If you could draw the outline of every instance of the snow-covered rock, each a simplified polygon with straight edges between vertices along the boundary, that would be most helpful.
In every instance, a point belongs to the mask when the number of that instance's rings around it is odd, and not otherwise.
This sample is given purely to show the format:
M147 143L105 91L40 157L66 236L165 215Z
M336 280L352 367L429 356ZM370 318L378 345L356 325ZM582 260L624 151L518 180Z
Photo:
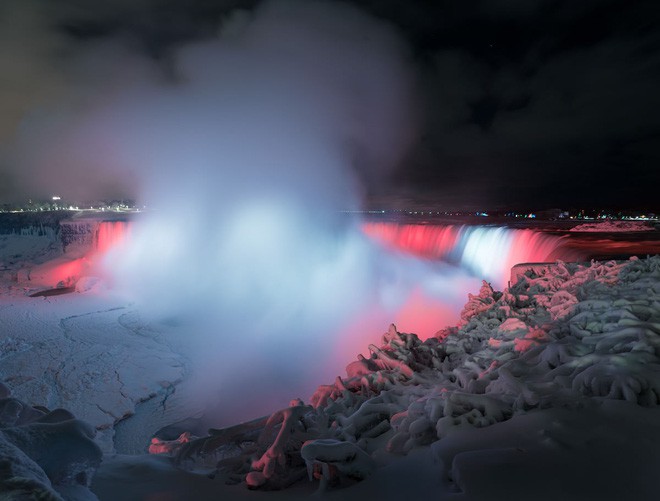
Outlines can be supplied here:
M660 400L660 256L640 260L633 258L627 262L594 262L585 266L556 263L556 273L527 272L510 289L497 293L485 282L478 295L470 295L459 326L440 331L436 337L422 341L414 334L404 334L392 325L378 346L370 345L370 356L361 356L347 367L347 377L319 387L309 406L299 402L247 427L235 427L231 433L218 432L185 445L177 451L177 460L186 470L212 466L236 480L243 478L250 488L274 489L285 487L301 477L300 473L308 468L314 478L331 484L343 475L359 480L373 471L375 453L407 454L415 448L444 440L462 431L488 427L534 411L558 409L596 408L611 400L633 409L658 407ZM455 481L461 486L473 461L464 454L453 467L465 477Z
M332 439L318 439L305 442L301 449L301 455L306 464L310 480L317 479L322 481L322 487L328 484L333 485L338 484L344 478L359 480L366 478L375 468L375 461L364 451L354 443Z
M9 396L7 389L3 384L0 399L0 491L3 499L41 499L45 500L96 499L89 489L93 474L101 463L102 451L94 441L95 430L85 422L77 420L67 410L59 409L51 411L44 407L34 407Z

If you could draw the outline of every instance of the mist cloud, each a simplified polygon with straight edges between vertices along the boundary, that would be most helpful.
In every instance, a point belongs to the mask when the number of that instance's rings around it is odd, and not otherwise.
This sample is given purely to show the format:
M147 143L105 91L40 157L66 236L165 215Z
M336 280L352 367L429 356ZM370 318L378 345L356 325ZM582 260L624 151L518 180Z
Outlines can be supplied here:
M463 301L464 277L443 267L388 254L364 238L357 220L344 212L361 207L365 186L389 175L406 152L415 132L409 55L394 28L340 2L280 0L261 3L255 11L236 11L221 25L217 37L177 49L164 72L159 74L154 64L122 49L120 38L89 46L76 59L75 71L98 76L81 80L84 98L56 108L56 113L26 122L19 155L26 172L40 172L49 183L78 186L84 191L111 181L132 188L148 210L135 223L129 245L109 256L106 264L118 289L125 291L148 320L164 326L174 321L185 335L200 398L225 402L224 419L248 418L299 395L305 399L318 384L341 373L346 361L379 337L404 305L412 328L422 305L456 309Z
M346 5L322 2L267 1L253 13L238 12L224 25L218 39L185 47L176 55L174 83L133 87L85 126L86 144L107 144L112 137L108 158L138 174L143 200L151 209L136 226L130 247L109 260L116 279L153 319L171 318L186 325L196 351L195 370L204 396L219 390L222 401L231 401L225 412L242 418L298 395L306 398L319 381L339 375L348 357L378 338L378 331L358 333L353 329L361 315L375 315L383 331L424 275L438 277L419 261L386 255L362 235L358 221L341 211L360 208L364 182L386 176L403 156L414 131L407 53L393 29ZM245 397L245 387L258 388L258 403ZM430 282L424 287L440 295L449 295Z

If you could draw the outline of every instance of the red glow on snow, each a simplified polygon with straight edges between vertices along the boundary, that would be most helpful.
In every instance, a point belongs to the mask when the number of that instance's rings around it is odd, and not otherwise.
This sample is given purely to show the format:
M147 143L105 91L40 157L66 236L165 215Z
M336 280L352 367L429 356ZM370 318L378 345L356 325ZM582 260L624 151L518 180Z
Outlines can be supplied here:
M533 329L522 338L514 338L514 350L520 352L524 352L528 350L533 347L538 346L540 341L547 338L547 334L541 329Z
M149 454L155 454L170 453L181 447L182 445L191 441L192 437L191 432L184 432L176 439L171 441L161 440L155 437L151 439L151 442L148 448Z
M53 287L70 286L75 284L76 280L85 274L90 265L89 260L85 257L66 261L56 260L52 261L43 266L36 269L34 273L36 282L42 282L47 285Z
M35 284L50 287L67 287L73 285L83 276L99 276L108 279L107 273L104 269L102 262L107 253L126 243L130 235L131 224L127 222L115 221L117 222L100 222L97 227L93 247L80 258L80 254L71 256L66 254L59 258L47 262L33 268L30 274L30 280Z
M502 344L502 340L493 338L489 338L488 341L488 343L489 347L494 348L499 348Z
M81 258L70 262L59 265L54 271L55 278L58 282L61 281L68 281L69 278L79 276L83 270L86 260L85 258Z

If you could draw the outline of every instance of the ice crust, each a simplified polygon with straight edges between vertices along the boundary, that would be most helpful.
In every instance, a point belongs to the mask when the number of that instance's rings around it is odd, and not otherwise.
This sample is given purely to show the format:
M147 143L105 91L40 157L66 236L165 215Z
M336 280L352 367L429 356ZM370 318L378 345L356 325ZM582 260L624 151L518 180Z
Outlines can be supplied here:
M486 281L477 295L470 294L458 326L447 328L423 342L414 334L400 333L392 324L379 346L371 345L369 354L348 365L346 378L337 377L335 383L320 386L307 404L300 401L261 420L223 430L213 430L210 436L174 444L167 449L181 469L221 473L231 482L245 482L249 488L280 489L309 476L319 480L323 489L354 483L374 472L374 458L383 452L402 455L463 431L486 427L538 411L593 409L613 400L635 408L657 408L660 398L660 256L640 260L597 262L586 265L556 263L551 274L529 269L510 289L497 293ZM456 458L456 476L465 463L465 455Z

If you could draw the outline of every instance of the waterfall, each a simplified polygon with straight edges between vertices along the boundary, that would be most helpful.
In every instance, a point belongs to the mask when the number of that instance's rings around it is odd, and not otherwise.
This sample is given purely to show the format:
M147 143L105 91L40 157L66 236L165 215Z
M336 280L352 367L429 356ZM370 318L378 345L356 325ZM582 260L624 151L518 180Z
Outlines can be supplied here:
M95 233L94 244L94 251L103 254L112 249L126 242L129 237L131 229L131 223L126 221L103 221L99 223Z
M428 225L366 222L363 226L365 233L388 247L430 259L439 259L449 262L467 270L477 276L492 282L500 288L506 285L511 268L516 264L523 263L553 262L557 260L573 261L580 258L576 251L565 245L565 237L529 229L513 229L499 226L439 225Z

